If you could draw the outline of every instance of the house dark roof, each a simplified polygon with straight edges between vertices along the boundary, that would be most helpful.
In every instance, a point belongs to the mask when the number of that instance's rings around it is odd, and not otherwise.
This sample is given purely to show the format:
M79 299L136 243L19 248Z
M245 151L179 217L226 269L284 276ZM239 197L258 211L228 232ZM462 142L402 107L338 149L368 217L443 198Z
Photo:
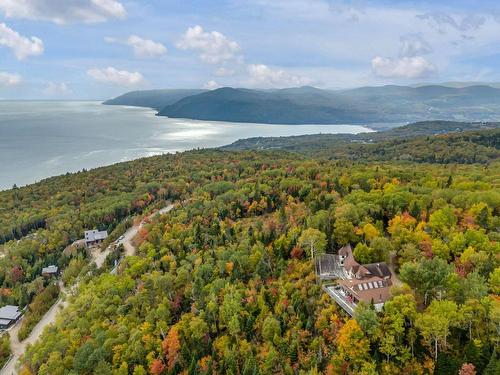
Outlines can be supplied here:
M337 272L338 264L338 256L333 254L323 254L315 258L316 264L316 268L319 275L330 274L334 274Z
M335 275L338 279L338 285L332 288L328 287L324 290L349 314L352 316L357 303L361 301L368 303L374 302L376 310L380 311L383 305L390 297L390 291L392 284L391 278L392 274L390 269L387 264L383 262L367 264L359 264L354 258L352 249L350 245L346 245L339 250L338 254L335 258L329 257L316 259L316 265L323 268L317 273L321 277L324 269L336 269ZM335 260L337 264L331 265L330 263Z

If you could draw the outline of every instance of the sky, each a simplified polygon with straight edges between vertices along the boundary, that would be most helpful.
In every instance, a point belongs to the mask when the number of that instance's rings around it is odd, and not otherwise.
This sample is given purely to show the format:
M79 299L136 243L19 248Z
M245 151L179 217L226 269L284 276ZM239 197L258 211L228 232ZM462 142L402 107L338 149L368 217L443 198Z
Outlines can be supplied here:
M259 88L277 88L307 85L333 89L375 85L457 81L498 82L500 77L500 2L487 0L396 1L382 0L360 1L314 0L188 0L181 1L159 0L0 0L0 99L105 99L131 90L161 88L216 88L224 86Z

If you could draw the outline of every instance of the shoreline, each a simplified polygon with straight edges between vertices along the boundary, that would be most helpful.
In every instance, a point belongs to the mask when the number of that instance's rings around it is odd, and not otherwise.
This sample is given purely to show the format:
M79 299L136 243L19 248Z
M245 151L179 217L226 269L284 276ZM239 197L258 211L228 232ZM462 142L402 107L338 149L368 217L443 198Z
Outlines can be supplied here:
M52 177L102 167L155 155L226 146L242 138L309 135L314 134L355 134L376 131L366 126L345 124L319 125L312 124L300 125L236 123L212 121L171 119L161 116L155 116L155 110L145 107L105 105L98 101L36 101L0 102L0 158L3 162L0 172L0 191L10 190L15 185L19 187L30 185Z

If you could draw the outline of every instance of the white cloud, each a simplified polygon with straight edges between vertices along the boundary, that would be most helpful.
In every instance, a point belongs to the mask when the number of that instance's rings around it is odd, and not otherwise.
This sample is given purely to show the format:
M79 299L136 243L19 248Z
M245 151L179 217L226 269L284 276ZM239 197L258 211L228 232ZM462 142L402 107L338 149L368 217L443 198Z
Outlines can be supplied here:
M214 80L209 80L203 87L205 89L212 90L222 87Z
M111 18L124 19L126 16L126 10L120 1L114 0L0 0L0 10L3 10L7 17L31 19L36 20L45 20L53 22L57 24L65 24L73 22L82 22L89 23L102 22Z
M188 50L194 50L199 52L201 60L210 64L219 64L236 59L242 59L239 54L241 49L237 42L231 40L218 31L205 32L201 26L197 25L196 26L189 28L182 37L176 44L179 49Z
M225 67L220 67L215 70L214 74L218 76L229 76L234 75L236 71L234 69L230 69Z
M400 37L399 58L390 58L378 56L371 60L372 71L376 76L384 78L399 78L414 79L427 77L437 72L437 67L422 56L433 53L433 49L421 33L408 33Z
M127 40L127 44L133 47L134 53L137 57L154 57L161 56L167 53L167 48L162 44L148 39L144 39L135 35L131 35Z
M10 87L18 85L22 80L21 76L17 74L15 74L4 72L0 72L0 87Z
M105 41L109 43L113 43L124 44L132 47L135 55L138 57L145 58L159 57L167 53L167 48L162 44L149 39L145 39L140 37L136 35L130 35L126 40L122 40L117 38L110 37L106 37Z
M311 83L310 79L300 76L291 74L281 69L273 69L263 64L249 64L247 68L249 76L249 84L253 86L258 86L263 88L270 87L286 87L307 85Z
M122 42L118 39L113 37L106 37L104 38L105 42L110 43L120 43Z
M128 87L135 86L139 86L145 84L145 80L141 73L137 72L131 72L124 70L119 70L113 67L108 67L104 69L93 68L87 71L88 75L98 82L115 84L115 85Z
M47 82L47 84L43 91L44 94L50 96L66 96L72 94L72 92L69 88L66 83L62 82L59 83L55 82Z
M5 46L11 49L18 60L21 60L27 57L32 55L34 56L42 54L44 50L44 46L42 40L36 37L27 38L21 35L17 32L9 27L4 23L0 23L0 46Z
M425 55L433 52L433 50L429 43L425 40L421 34L416 34L407 34L400 37L400 57L413 57Z
M388 78L408 78L410 79L426 77L436 72L436 67L421 56L409 57L403 57L399 59L394 59L377 56L378 57L373 58L371 62L373 72L378 76Z

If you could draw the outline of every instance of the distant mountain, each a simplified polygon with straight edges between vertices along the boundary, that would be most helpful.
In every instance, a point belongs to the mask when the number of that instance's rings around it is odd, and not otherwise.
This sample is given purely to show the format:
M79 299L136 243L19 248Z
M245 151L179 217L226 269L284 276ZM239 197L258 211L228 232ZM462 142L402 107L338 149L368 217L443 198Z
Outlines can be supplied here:
M227 88L222 88L185 98L174 104L165 106L159 113L160 116L166 116L176 118L187 118L203 120L280 124L309 124L350 123L363 122L367 118L375 117L376 113L371 114L362 109L353 110L345 105L337 105L330 93L320 90L312 91L308 88L291 91L287 90L267 91Z
M113 99L107 100L102 104L111 105L124 105L142 107L149 107L159 111L166 106L174 103L185 97L202 93L207 90L195 89L164 89L162 90L152 90L134 91L126 93Z
M485 85L476 85L464 87L451 87L440 85L431 85L415 87L389 85L374 87L364 87L346 90L324 90L308 86L302 87L272 90L256 90L224 87L216 90L191 93L187 90L165 90L128 93L104 104L126 104L141 103L158 109L160 116L206 120L279 124L365 124L376 127L372 124L383 123L386 127L392 124L398 124L429 120L482 121L500 121L500 89Z
M495 88L500 88L500 82L492 82L472 81L451 81L447 82L439 83L438 85L447 87L460 88L472 86L489 86ZM418 84L412 86L414 87L429 86L428 82L427 84Z

